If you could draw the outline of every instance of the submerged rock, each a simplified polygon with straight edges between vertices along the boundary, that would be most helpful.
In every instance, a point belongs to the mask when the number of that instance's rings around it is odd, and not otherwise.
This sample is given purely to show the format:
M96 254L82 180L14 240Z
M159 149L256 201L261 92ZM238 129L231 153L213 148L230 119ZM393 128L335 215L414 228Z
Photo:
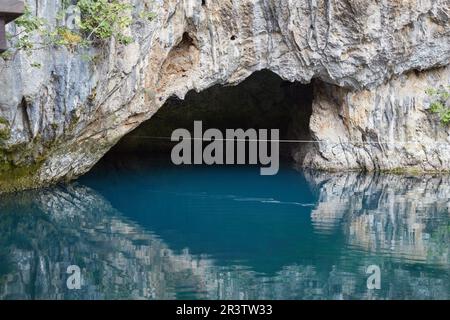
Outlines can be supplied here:
M449 85L450 40L450 0L396 1L347 0L334 2L325 0L277 1L244 0L238 1L184 1L176 0L152 1L128 0L135 5L134 17L148 5L157 17L151 22L137 20L127 31L136 41L126 46L111 41L107 46L72 51L65 48L52 48L33 51L30 56L20 53L11 61L0 61L0 190L7 191L34 187L74 178L86 172L113 146L125 135L153 116L169 97L175 95L183 99L189 90L201 91L216 85L236 85L258 70L269 69L285 80L313 83L315 89L312 120L310 126L313 138L319 141L306 157L302 154L300 164L323 169L379 169L450 170L450 151L447 143L448 131L437 119L426 112L427 102L424 90L429 86ZM56 26L61 0L27 1L33 11ZM39 68L30 68L30 63L43 65ZM9 31L14 32L14 25L8 25ZM86 54L96 59L85 60Z

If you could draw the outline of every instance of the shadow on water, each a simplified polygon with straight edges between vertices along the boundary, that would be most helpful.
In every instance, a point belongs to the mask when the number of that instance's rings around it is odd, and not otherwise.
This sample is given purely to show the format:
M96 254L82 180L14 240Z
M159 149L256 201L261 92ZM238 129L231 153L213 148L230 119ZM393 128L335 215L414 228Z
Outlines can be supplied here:
M450 177L346 174L328 174L317 172L299 172L284 167L277 176L261 177L257 168L242 167L232 168L174 167L155 164L149 167L138 165L132 170L99 168L73 184L46 189L0 196L0 298L80 299L130 298L165 299L185 298L258 299L448 299L450 294L449 273L449 215ZM68 290L66 286L66 267L74 264L82 267L83 285L81 290ZM367 290L365 268L374 264L382 270L382 290Z

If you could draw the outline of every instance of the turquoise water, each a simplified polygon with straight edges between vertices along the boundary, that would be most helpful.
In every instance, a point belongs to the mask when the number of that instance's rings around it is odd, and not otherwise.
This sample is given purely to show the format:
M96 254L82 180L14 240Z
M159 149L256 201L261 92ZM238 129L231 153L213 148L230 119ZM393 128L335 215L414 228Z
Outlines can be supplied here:
M275 176L260 176L258 167L180 167L157 165L147 166L129 164L118 167L101 166L72 184L39 190L0 196L0 299L101 299L122 298L145 299L450 299L450 216L449 212L450 176L417 176L345 173L334 174L308 171L298 171L286 166ZM82 285L80 290L69 290L66 285L68 265L81 267ZM381 289L368 289L366 267L378 265L381 272Z

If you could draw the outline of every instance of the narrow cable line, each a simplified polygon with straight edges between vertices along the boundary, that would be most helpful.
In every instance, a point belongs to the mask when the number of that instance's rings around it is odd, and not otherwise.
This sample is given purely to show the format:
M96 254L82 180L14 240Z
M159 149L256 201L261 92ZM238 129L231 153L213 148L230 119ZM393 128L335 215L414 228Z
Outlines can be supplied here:
M305 140L283 139L279 140L259 139L228 139L224 138L220 139L208 139L191 137L191 138L182 139L185 140L190 140L207 142L220 141L248 142L267 142L290 143L313 143L318 144L322 143L337 144L347 144L370 145L381 145L379 144L388 145L393 145L416 144L421 144L424 142L418 141L392 141L394 142L382 141L365 142L357 141L345 141L333 142L325 140ZM171 137L142 136L130 136L133 138L153 140L165 140L173 142L178 142L182 140L173 140ZM450 143L446 142L438 142L434 144L441 145L450 145Z

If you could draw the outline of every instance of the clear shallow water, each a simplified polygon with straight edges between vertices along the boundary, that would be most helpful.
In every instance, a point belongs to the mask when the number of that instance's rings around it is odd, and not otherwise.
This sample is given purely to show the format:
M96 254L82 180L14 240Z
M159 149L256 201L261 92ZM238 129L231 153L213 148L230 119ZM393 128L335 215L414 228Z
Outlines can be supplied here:
M243 167L229 168L177 167L156 165L149 167L129 163L123 168L98 168L75 183L47 189L0 196L0 298L79 299L130 298L161 299L440 299L450 299L450 217L448 205L450 194L450 176L429 176L373 175L350 173L334 174L314 172L300 172L284 167L276 177L261 177L258 168ZM83 286L81 290L68 290L65 284L67 266L76 264L82 268ZM367 290L365 269L370 265L378 265L381 269L381 290Z

